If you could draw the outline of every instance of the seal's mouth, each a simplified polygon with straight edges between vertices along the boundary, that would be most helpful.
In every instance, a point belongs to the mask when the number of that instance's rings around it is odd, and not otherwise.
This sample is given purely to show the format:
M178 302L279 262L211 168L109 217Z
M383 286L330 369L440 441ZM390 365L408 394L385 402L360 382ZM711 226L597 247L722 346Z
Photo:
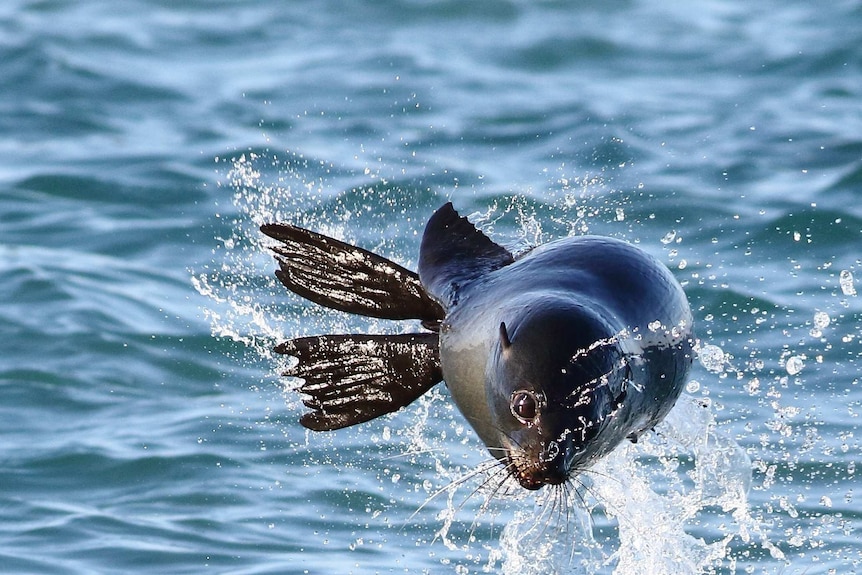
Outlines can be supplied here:
M511 476L515 478L522 487L529 490L537 490L547 485L560 485L568 482L571 472L567 466L563 464L562 457L555 458L549 461L544 461L531 457L525 453L508 452L506 460L506 467L509 471Z
M559 485L565 483L569 476L554 474L549 475L547 474L516 474L516 478L522 487L529 490L537 490L547 485Z

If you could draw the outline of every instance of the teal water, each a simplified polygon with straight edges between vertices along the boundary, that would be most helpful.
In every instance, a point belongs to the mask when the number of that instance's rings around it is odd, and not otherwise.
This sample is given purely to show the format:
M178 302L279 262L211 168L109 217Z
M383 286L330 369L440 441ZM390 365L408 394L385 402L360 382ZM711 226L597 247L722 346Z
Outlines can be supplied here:
M0 314L0 571L7 573L752 573L846 574L860 571L862 520L856 465L860 457L862 268L862 6L857 2L664 2L390 1L305 3L15 0L0 5ZM702 347L687 397L657 435L616 452L587 480L590 517L570 503L476 492L477 481L431 496L487 457L442 388L398 414L341 433L309 434L298 425L300 399L283 388L271 343L297 334L403 328L315 309L280 289L257 224L278 218L325 231L414 267L423 224L432 211L448 199L500 242L516 248L587 230L636 242L668 264L690 294Z

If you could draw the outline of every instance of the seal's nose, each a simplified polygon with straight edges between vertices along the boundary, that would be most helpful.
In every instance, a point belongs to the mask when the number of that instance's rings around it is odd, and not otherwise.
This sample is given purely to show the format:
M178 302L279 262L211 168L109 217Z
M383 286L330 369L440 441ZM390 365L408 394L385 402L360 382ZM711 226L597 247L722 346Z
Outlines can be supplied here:
M523 473L518 479L523 488L536 490L545 485L559 485L565 483L568 478L568 468L566 454L557 441L549 441L542 449L539 455L539 464L534 466L528 473Z
M520 485L524 488L530 490L538 490L546 484L541 478L535 475L518 475L517 479Z
M529 490L537 490L546 485L559 485L565 483L568 478L566 470L555 465L551 465L536 469L532 472L519 475L517 478L521 486Z

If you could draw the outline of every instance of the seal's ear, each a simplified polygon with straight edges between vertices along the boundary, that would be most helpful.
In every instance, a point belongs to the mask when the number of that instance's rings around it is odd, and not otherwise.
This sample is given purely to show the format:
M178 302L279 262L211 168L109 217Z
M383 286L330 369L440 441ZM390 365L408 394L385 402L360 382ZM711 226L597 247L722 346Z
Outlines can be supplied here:
M508 334L506 326L504 322L501 322L499 329L500 333L500 340L502 349L505 353L511 348L512 344Z

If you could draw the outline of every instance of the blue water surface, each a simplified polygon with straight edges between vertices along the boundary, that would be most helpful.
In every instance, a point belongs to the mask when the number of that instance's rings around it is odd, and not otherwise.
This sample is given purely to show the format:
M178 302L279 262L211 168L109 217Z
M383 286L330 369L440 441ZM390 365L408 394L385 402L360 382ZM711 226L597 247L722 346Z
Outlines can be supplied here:
M856 474L860 451L862 302L862 5L858 1L810 2L675 1L377 0L354 2L8 0L0 6L0 332L0 571L7 573L704 573L847 574L861 571L862 507ZM635 242L670 266L690 296L702 348L685 401L668 425L639 446L625 446L598 469L582 496L593 518L557 501L475 491L481 475L455 492L435 493L488 457L441 387L398 414L333 434L311 434L297 424L303 406L278 375L286 360L269 352L274 342L301 334L412 329L318 309L281 289L257 224L280 219L320 230L414 267L423 225L435 208L450 200L496 240L517 250L572 233L599 233Z

